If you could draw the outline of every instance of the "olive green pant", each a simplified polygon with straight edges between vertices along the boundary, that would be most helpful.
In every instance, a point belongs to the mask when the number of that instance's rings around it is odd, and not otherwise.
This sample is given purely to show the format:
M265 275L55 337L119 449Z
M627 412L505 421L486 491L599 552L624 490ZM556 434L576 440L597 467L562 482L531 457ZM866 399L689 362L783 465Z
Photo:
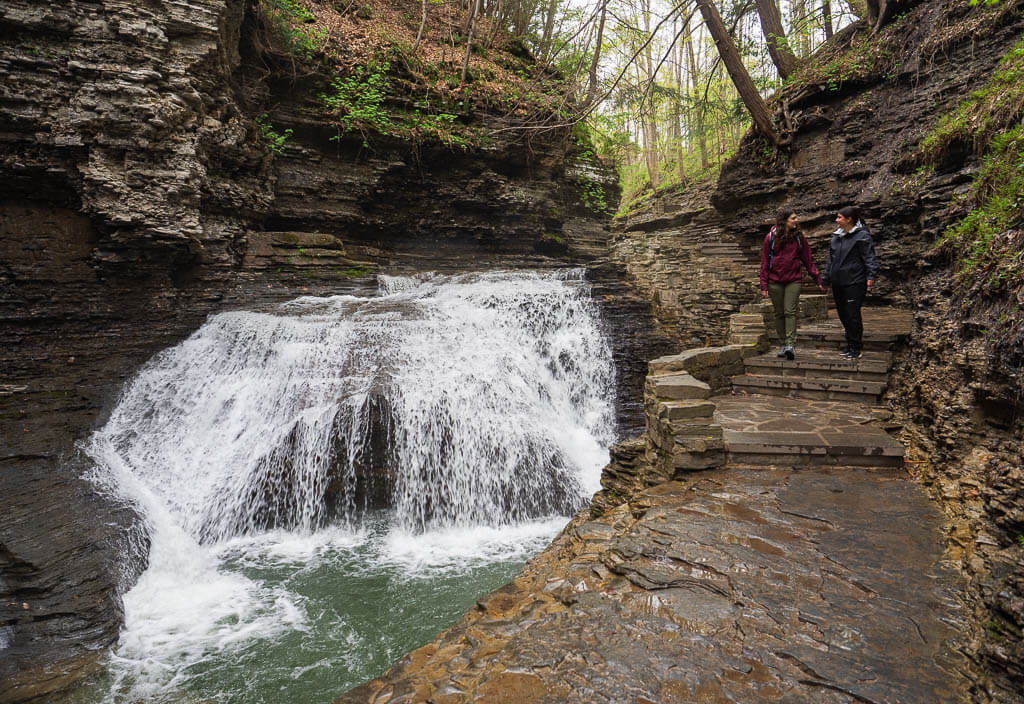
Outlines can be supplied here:
M788 284L776 283L769 283L768 292L773 304L776 330L782 345L794 346L797 326L796 317L802 282L793 282Z

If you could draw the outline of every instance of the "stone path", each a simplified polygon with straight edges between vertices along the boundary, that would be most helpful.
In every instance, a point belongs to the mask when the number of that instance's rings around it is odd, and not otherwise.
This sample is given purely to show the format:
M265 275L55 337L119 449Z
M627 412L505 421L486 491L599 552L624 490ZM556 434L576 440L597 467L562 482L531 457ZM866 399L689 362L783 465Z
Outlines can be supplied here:
M957 647L971 613L960 602L958 577L943 566L938 511L912 482L859 469L808 469L709 470L651 488L633 502L592 521L581 515L509 585L480 600L461 622L397 663L389 673L341 696L337 704L433 702L659 704L687 703L950 704L969 701L972 673Z

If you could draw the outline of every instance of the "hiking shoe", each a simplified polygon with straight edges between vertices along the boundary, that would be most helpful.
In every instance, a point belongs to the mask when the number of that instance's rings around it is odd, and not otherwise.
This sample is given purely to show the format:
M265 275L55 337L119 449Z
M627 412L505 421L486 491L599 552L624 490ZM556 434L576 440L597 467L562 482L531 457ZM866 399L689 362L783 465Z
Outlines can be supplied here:
M851 354L851 350L848 346L846 349L842 350L838 355L844 358L850 358Z
M851 350L847 356L851 359L860 359L862 356L862 350Z
M786 356L786 352L787 348L784 344L783 346L780 346L779 350L776 355L778 358L782 358Z
M787 346L784 351L784 354L787 360L795 360L795 351L793 346Z

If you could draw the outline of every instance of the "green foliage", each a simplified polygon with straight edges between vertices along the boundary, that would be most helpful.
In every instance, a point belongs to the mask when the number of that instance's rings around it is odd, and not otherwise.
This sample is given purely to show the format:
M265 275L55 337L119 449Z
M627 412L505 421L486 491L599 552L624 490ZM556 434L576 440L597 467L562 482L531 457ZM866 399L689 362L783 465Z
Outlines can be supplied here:
M265 113L256 118L256 124L260 129L263 140L269 150L276 154L283 154L285 143L293 133L293 130L289 128L280 133L276 132L269 120L268 115Z
M278 40L289 52L312 60L326 47L328 36L327 28L321 25L315 25L316 16L296 0L260 0L259 7L266 22Z
M1024 535L1017 535L1015 539L1015 540L1019 547L1024 547Z
M1014 225L1024 221L1024 126L1018 126L994 138L965 202L971 209L966 216L947 230L936 245L952 249L959 256L958 277L961 284L991 294L1024 276L1024 266L1019 248L1002 235Z
M972 93L951 112L943 116L936 127L921 141L918 151L920 161L934 164L941 160L953 143L971 144L979 151L987 145L995 134L1024 117L1024 39L1021 39L1003 58L993 74L984 87Z
M460 134L456 131L457 115L446 113L432 114L422 113L418 108L407 121L406 127L414 137L427 137L432 138L450 147L457 147L465 151L470 147L470 142L466 135Z
M581 174L576 181L576 187L581 201L586 208L595 214L603 216L608 214L608 207L603 186L598 182L586 174Z
M970 190L962 202L969 211L962 219L947 229L935 246L953 253L957 261L958 285L972 293L987 295L997 293L1024 277L1024 261L1019 246L1004 234L1024 220L1024 125L1018 124L1024 113L1024 39L1021 39L1003 58L985 86L974 92L953 111L942 118L934 130L922 140L916 156L927 168L941 160L954 143L972 144L976 150L987 149Z
M368 132L388 134L415 141L436 141L450 147L465 150L471 146L484 144L482 135L463 126L455 113L445 111L433 112L427 102L410 113L388 109L387 96L392 83L389 78L390 60L379 60L356 68L350 75L337 77L330 83L330 90L320 95L320 102L327 113L336 119L339 130L338 138L351 131L357 131L363 135L364 146L368 146Z
M364 66L358 66L351 75L336 77L330 84L331 90L319 96L321 103L328 113L336 117L343 134L354 129L372 129L379 132L386 132L392 125L392 120L384 106L388 81L387 73L391 69L388 62Z

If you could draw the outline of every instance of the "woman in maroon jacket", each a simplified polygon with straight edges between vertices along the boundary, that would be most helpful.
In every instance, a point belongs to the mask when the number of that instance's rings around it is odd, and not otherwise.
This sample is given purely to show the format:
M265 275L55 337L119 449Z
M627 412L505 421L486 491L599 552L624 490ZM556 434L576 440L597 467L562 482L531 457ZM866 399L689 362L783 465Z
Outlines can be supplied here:
M795 358L796 315L803 276L802 265L818 285L822 287L820 276L812 257L808 243L800 228L798 216L791 208L778 212L775 225L764 239L760 272L760 286L763 298L770 296L773 304L776 329L782 345L777 355L791 360Z

